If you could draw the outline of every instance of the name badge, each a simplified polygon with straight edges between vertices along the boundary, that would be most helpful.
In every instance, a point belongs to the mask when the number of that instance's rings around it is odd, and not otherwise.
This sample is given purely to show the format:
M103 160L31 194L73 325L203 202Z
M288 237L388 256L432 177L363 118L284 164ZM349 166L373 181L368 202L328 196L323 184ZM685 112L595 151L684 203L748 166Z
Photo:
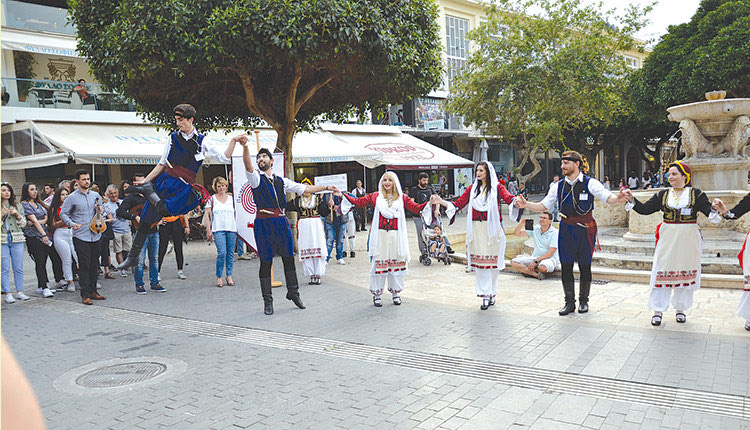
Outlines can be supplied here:
M581 201L587 201L588 199L588 194L586 193L581 193L579 199Z
M692 211L690 207L686 207L681 209L681 215L686 216L687 216L691 215Z
M203 153L199 153L194 156L196 161L203 161L205 159L205 155Z

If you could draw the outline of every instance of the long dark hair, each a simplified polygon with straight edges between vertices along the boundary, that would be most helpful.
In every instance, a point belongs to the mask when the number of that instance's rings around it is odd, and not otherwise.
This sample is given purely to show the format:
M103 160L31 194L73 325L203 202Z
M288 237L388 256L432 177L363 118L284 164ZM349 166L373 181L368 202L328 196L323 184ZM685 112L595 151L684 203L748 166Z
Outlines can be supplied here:
M8 202L10 207L11 206L15 206L16 204L16 197L13 188L9 183L5 182L2 183L1 186L4 186L8 188L10 192L10 196Z
M22 189L21 202L29 201L33 201L44 208L46 211L49 207L41 200L38 189L37 187L37 197L33 200L30 197L29 189L31 185L37 186L34 183L28 182L23 184Z
M486 162L484 161L480 161L475 168L475 177L476 175L476 171L480 165L484 167L486 173L484 181L477 179L479 185L475 192L475 196L479 196L480 192L485 194L489 191L489 187L491 183L491 178L489 177L490 171Z
M63 204L61 195L63 191L66 192L68 190L63 187L58 187L55 191L53 198L50 205L48 209L48 219L47 223L48 229L52 229L53 223L59 219L58 214L58 210L61 206Z

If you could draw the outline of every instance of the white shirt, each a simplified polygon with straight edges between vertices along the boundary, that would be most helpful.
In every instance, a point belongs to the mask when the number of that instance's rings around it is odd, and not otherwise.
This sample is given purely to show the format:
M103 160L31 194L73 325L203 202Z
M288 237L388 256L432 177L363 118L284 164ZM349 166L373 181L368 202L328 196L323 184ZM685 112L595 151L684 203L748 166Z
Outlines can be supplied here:
M307 185L295 182L285 177L282 178L284 185L284 193L291 192L302 195L305 192ZM251 172L246 171L246 176L250 184L251 188L256 188L260 185L261 179L261 174L258 169L255 169ZM274 178L274 174L269 175L265 173L261 173L273 182Z
M222 203L214 194L205 208L211 210L211 232L224 231L237 232L235 216L235 212L233 200L233 196L227 193L226 197L226 201Z
M225 156L226 147L225 146L210 142L204 138L201 144L200 154L204 157L201 160L206 157L210 157L219 163L226 164L230 164L231 160ZM160 165L168 166L167 162L167 158L172 145L171 137L169 141L165 146L159 162ZM179 132L186 141L197 135L195 127L190 134L186 134L179 130Z
M635 177L630 177L628 180L628 188L633 189L637 189L638 187L638 179Z
M600 200L606 202L614 194L604 187L604 186L601 182L594 178L590 178L588 185L588 191ZM557 182L555 185L550 188L547 194L541 202L547 210L551 209L557 201L557 193L559 186ZM564 179L571 186L578 181L583 182L583 173L581 172L577 178L572 182L566 175Z

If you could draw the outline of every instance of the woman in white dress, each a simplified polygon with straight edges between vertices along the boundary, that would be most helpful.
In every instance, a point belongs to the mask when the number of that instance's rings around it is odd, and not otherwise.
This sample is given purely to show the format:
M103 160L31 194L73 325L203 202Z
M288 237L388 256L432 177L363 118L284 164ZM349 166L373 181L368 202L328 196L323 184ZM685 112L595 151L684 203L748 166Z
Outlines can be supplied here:
M298 219L296 227L298 243L298 259L302 263L305 275L310 277L308 285L321 285L321 278L325 273L328 251L322 217L330 215L330 210L325 200L319 194L303 193L287 203L286 211L298 211Z
M475 269L476 275L476 295L482 299L481 310L485 310L494 305L497 292L498 273L505 268L505 255L506 239L500 209L501 199L511 207L511 214L515 214L518 210L513 203L516 196L512 194L499 182L492 164L482 161L477 164L475 171L475 180L454 203L450 203L440 199L441 204L446 207L447 214L453 224L455 217L455 213L468 205L471 209L466 218L466 242L469 266Z
M717 223L722 219L716 210L712 210L712 206L706 194L692 185L690 167L678 160L669 166L668 179L671 187L657 192L646 203L641 203L628 191L629 201L626 205L626 211L633 209L637 214L647 215L659 211L663 211L663 222L658 225L656 231L656 244L650 282L651 290L648 305L654 312L651 322L655 327L661 324L663 312L668 309L671 303L676 312L676 322L681 323L686 322L686 311L692 306L694 292L700 288L701 274L702 239L697 220L698 212L704 213L711 222Z
M344 196L342 203L342 212L347 213L353 206L359 208L374 207L374 213L368 240L368 254L371 258L370 285L374 306L381 307L383 303L381 297L385 289L386 279L388 284L388 291L392 293L392 299L395 306L403 303L399 293L404 289L404 278L407 273L407 264L410 259L409 245L407 236L405 210L418 214L424 209L427 203L419 204L404 194L397 176L393 172L385 171L379 182L378 191L358 198L337 191L336 195Z

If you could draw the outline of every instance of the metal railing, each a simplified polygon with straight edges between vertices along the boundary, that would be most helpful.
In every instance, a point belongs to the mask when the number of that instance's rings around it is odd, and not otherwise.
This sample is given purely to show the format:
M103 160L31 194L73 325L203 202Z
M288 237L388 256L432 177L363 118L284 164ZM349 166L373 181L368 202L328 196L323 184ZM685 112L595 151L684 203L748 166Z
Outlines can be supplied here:
M100 84L17 78L2 78L2 82L7 92L7 103L3 100L3 106L31 107L40 108L93 110L112 111L135 111L134 103L120 95L107 89Z
M3 14L2 26L6 27L15 28L32 31L38 31L61 34L71 35L75 35L77 31L76 27L72 24L68 22L68 9L23 2L12 0L2 0Z

